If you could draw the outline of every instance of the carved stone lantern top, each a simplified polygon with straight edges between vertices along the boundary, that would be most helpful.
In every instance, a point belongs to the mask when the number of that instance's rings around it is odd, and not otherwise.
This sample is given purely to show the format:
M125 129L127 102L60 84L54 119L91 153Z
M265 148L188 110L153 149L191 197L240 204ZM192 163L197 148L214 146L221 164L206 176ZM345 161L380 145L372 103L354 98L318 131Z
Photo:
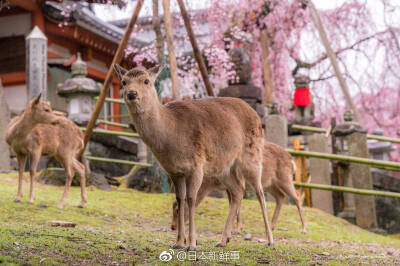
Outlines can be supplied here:
M309 88L310 79L309 77L304 75L299 74L295 76L295 80L294 82L296 89L305 88Z
M93 79L86 77L87 73L87 65L81 58L80 52L78 53L77 60L71 65L72 78L67 79L63 84L58 84L58 94L63 97L67 97L72 94L85 94L98 95L100 92L100 88L96 82Z
M365 134L367 133L365 129L358 123L354 121L353 120L353 113L351 110L347 110L344 114L344 123L342 124L337 125L334 129L332 133L336 136L344 136L349 135L356 132Z

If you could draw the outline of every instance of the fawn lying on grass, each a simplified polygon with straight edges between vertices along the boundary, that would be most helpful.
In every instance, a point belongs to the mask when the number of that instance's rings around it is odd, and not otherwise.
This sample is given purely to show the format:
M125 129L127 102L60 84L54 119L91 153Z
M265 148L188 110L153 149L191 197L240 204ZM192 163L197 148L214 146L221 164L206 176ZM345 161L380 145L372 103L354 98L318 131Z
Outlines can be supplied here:
M40 100L41 95L31 100L24 112L19 116L11 120L7 128L6 137L7 142L12 148L17 155L19 172L18 187L18 192L14 202L20 202L22 197L22 179L27 157L30 156L30 194L28 203L32 204L34 200L34 178L39 161L41 156L54 156L59 162L63 164L66 172L66 183L63 195L60 203L57 208L61 209L64 207L67 195L73 178L76 171L80 177L82 202L79 207L84 207L87 201L86 194L86 188L85 165L81 163L77 157L79 152L83 147L83 133L75 124L59 114L52 111L51 106L46 102Z
M272 220L272 231L275 227L280 211L285 199L285 195L288 195L296 204L302 224L302 233L306 233L306 224L303 216L301 204L293 184L294 167L293 167L291 155L281 147L270 142L265 142L264 149L262 183L265 190L273 195L276 201L276 205ZM209 193L213 191L224 191L227 189L217 179L213 178L207 179L205 177L197 195L196 208ZM177 225L178 217L178 205L176 201L173 204L173 212L171 228L175 230ZM241 231L242 224L239 208L237 216L237 232ZM185 214L185 222L189 219ZM228 191L228 198L230 201L230 195ZM186 203L186 209L188 208Z
M124 90L123 96L128 108L132 122L140 136L172 179L175 187L179 211L178 228L178 237L174 248L183 248L185 239L184 216L185 202L188 201L189 223L189 245L188 250L196 250L196 233L194 219L196 196L204 178L215 177L224 185L231 195L231 201L230 210L222 236L221 242L216 246L225 246L231 236L233 220L236 215L242 199L246 182L254 188L262 209L267 239L269 246L273 244L272 232L269 226L265 206L265 200L261 182L262 160L262 153L264 141L260 119L255 111L242 100L235 98L210 98L195 100L176 101L163 105L159 102L154 84L158 75L162 69L158 65L148 70L135 68L128 71L115 64L115 70L121 80Z

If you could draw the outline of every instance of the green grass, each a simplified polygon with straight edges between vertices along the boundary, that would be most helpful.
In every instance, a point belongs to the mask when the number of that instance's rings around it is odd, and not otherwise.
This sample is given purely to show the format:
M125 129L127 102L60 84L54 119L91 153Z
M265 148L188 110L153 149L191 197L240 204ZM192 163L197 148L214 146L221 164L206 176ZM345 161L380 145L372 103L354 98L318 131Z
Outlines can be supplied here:
M168 251L174 243L177 234L170 229L172 194L147 194L132 190L125 190L108 192L88 188L88 204L85 209L76 208L80 201L80 188L72 187L65 209L60 211L56 207L61 197L63 188L36 184L36 199L33 205L27 205L28 186L25 180L23 202L13 203L17 188L15 174L0 174L0 264L17 265L24 263L49 265L72 264L86 265L107 264L129 265L133 264L162 264L158 257L162 251ZM319 264L337 265L382 264L394 265L400 263L400 238L396 236L382 236L365 231L342 220L315 209L305 208L306 220L308 224L308 234L300 234L300 224L296 208L285 205L278 222L278 228L274 233L276 246L268 248L257 240L265 237L259 205L256 201L244 200L242 206L242 215L244 222L243 233L234 237L225 249L213 247L219 240L228 211L228 204L226 199L207 198L197 210L196 222L198 237L197 257L204 251L209 256L216 252L217 258L210 260L198 260L197 264L235 264L250 265L258 263L278 265L285 264L298 264L302 265ZM46 222L51 220L62 220L77 223L77 228L48 227ZM188 259L181 263L175 257L167 264L192 264ZM244 233L250 233L254 236L252 241L243 240ZM217 256L224 253L229 255L228 260L222 260ZM274 204L268 203L269 216L272 215ZM239 252L239 260L233 260L230 256ZM41 209L37 208L41 204L49 207Z

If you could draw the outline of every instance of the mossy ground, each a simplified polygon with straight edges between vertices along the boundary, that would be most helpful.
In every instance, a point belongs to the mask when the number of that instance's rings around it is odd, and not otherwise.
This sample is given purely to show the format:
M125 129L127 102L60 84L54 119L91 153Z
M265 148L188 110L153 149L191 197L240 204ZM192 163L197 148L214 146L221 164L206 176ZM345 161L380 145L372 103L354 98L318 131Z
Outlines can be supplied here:
M146 194L131 189L109 192L88 188L88 206L82 210L76 207L80 200L80 190L76 187L72 187L65 210L57 210L56 206L60 199L63 188L36 184L36 202L32 205L27 204L28 187L25 181L24 198L21 203L13 203L16 192L16 174L0 174L0 264L20 265L21 263L51 265L67 264L72 265L95 265L162 264L158 257L162 251L168 251L175 241L176 233L170 230L171 204L175 196L171 194ZM243 233L233 237L227 248L223 249L214 247L220 236L228 210L228 204L226 199L207 198L198 209L196 219L198 238L198 246L197 257L204 251L210 256L214 251L217 257L195 262L200 265L209 264L236 264L249 265L258 263L278 265L285 264L328 264L332 265L353 264L375 264L400 265L400 238L396 236L382 236L365 231L342 220L315 209L305 208L306 220L308 224L308 234L300 234L300 225L296 207L285 205L278 222L278 228L274 233L276 245L268 248L257 240L264 237L264 230L257 201L244 200L242 206L242 215L244 222ZM77 223L77 228L48 227L45 223L50 220L62 220ZM187 259L183 262L179 261L175 257L167 264L190 264L194 262ZM269 217L273 214L274 203L267 203ZM250 233L254 236L252 241L243 240L244 233ZM221 252L229 255L227 260L218 257ZM233 260L237 250L239 254L239 260ZM39 208L40 204L48 207Z

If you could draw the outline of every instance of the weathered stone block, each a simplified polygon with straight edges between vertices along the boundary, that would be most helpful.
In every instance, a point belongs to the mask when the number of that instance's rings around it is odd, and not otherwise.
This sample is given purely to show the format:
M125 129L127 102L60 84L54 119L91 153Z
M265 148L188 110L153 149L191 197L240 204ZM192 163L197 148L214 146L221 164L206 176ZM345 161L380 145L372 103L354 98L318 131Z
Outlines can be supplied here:
M265 138L266 140L281 146L282 147L286 148L287 147L288 139L288 130L287 121L285 117L280 115L269 115L264 118L265 126Z
M9 147L5 139L6 129L10 119L10 115L7 104L5 100L4 93L4 89L0 79L0 170L9 170L11 169L10 158Z
M310 158L310 174L312 183L327 185L331 185L331 181L330 172L331 166L328 160L314 158ZM332 193L331 191L315 190L311 190L312 207L320 209L330 214L333 214L333 206ZM329 153L328 144L327 138L323 135L319 134L315 134L308 137L309 149L311 151Z

